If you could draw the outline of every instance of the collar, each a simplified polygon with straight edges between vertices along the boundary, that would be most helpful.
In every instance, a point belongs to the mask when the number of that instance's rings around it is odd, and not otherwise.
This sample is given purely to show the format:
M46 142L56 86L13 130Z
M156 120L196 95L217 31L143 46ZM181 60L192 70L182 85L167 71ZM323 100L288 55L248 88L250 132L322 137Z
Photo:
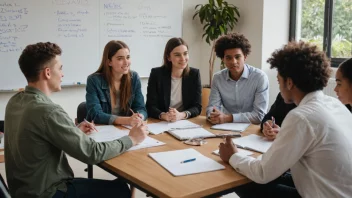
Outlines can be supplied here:
M244 64L244 69L242 74L240 78L239 79L243 78L248 79L249 75L249 69L247 64ZM230 73L228 69L226 69L226 80L230 80L235 81L230 77Z
M40 90L34 87L28 86L28 84L25 88L24 92L29 93L35 94L40 96L51 101L49 97L46 95Z
M324 96L324 94L322 90L318 90L318 91L311 92L305 95L304 97L298 105L299 106L303 105L307 103L313 99L315 99L320 98Z

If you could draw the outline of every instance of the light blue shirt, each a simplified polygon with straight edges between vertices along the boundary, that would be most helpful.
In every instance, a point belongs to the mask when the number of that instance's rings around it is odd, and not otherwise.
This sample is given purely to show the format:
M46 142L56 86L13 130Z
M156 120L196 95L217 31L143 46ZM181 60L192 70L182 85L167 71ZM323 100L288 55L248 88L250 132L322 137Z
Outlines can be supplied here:
M267 75L262 71L249 65L245 64L243 73L239 80L236 81L230 78L230 74L228 69L222 70L214 74L208 106L207 109L207 115L209 115L214 106L226 114L233 114L233 122L249 122L255 124L259 124L267 111L269 99L269 85Z

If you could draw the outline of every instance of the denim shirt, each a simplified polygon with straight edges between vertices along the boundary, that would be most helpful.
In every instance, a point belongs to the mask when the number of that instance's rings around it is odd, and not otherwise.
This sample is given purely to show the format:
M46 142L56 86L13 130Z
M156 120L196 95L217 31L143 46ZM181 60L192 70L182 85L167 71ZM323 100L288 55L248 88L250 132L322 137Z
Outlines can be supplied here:
M109 85L102 74L96 73L90 75L87 79L86 94L87 116L87 120L92 121L93 119L95 124L112 124L113 122L118 116L111 114L112 110L111 105L110 90ZM139 113L143 114L145 120L147 117L147 112L145 107L144 98L142 94L141 88L141 84L139 76L137 72L131 70L132 86L132 92L131 97L128 103L129 108L131 108L135 113L139 112ZM131 116L132 112L128 111L126 112L122 112L119 116Z

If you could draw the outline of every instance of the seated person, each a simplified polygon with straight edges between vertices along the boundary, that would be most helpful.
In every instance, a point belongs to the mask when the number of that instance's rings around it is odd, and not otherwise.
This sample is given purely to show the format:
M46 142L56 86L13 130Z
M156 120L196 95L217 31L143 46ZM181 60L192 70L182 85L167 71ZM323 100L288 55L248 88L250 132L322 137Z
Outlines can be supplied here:
M302 42L290 42L281 49L274 52L268 61L272 68L277 68L277 77L281 94L286 103L295 103L297 107L291 110L284 119L280 132L268 151L259 159L239 154L236 147L229 137L225 143L220 144L220 156L224 162L229 163L238 172L252 180L253 182L233 189L241 198L252 197L318 197L322 198L339 197L350 197L352 193L352 143L352 135L351 131L352 125L352 115L340 101L324 94L322 90L327 84L331 72L330 63L324 52L319 50L317 46ZM291 170L291 175L286 174L282 177L278 177L289 169Z
M131 62L130 57L130 51L127 45L121 41L112 40L105 46L101 63L97 71L89 76L87 80L86 93L87 117L88 121L93 121L97 124L114 124L129 125L133 126L138 123L147 118L147 113L145 107L144 98L142 94L140 78L137 72L130 70L130 66Z
M259 124L263 118L267 110L269 98L269 92L268 79L265 73L263 71L244 63L251 50L251 45L245 36L237 33L233 33L220 37L215 44L215 50L216 54L223 62L227 68L220 71L214 74L207 110L207 115L211 123L215 124L233 122L244 122L248 123ZM220 111L220 106L224 106L225 112Z
M269 111L264 117L261 123L261 131L268 139L273 140L275 139L277 134L284 119L288 113L290 111L296 107L295 103L290 104L286 104L283 99L281 95L281 93L279 93L274 103L271 107ZM274 119L274 123L272 122Z
M340 64L336 73L335 80L336 78L336 86L334 90L335 91L337 95L339 100L344 104L345 104L347 108L351 111L352 99L352 58L349 59Z
M165 47L163 59L163 66L151 69L151 72L148 83L147 94L147 101L146 106L150 117L173 122L178 120L191 118L199 115L202 109L201 102L201 82L199 70L195 68L189 67L188 62L189 59L188 46L182 38L172 38L167 43Z
M90 138L85 134L95 128L93 124L84 121L77 128L71 119L61 106L53 103L49 97L52 93L60 91L63 75L61 59L61 48L55 44L48 42L26 46L19 59L20 68L28 82L25 90L14 95L7 104L5 115L6 124L5 129L5 163L8 187L12 197L52 197L56 198L69 197L116 197L117 193L121 197L131 197L131 192L127 185L119 180L104 180L80 178L75 178L72 170L66 158L67 154L85 163L95 164L117 156L145 139L147 135L146 126L143 122L131 129L129 135L113 141L99 143Z

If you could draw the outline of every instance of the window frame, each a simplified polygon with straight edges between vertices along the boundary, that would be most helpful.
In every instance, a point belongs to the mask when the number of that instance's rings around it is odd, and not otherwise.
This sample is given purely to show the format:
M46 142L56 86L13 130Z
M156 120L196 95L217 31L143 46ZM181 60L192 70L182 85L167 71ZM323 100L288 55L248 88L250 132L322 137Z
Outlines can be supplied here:
M331 56L332 44L332 26L333 10L333 6L334 0L325 0L324 19L324 25L323 46L323 50L331 61L331 66L333 67L337 67L344 61L348 59L349 58L332 58ZM297 16L297 1L299 0L290 0L290 13L289 34L289 41L296 40Z

